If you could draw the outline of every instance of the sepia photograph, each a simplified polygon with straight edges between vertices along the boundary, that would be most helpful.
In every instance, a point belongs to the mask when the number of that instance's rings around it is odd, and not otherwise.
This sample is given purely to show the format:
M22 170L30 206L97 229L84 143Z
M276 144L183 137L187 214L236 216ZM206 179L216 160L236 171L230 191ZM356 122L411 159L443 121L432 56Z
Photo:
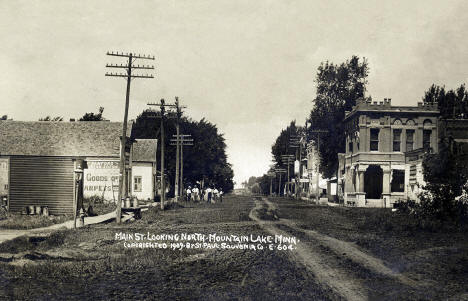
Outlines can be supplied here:
M315 0L114 0L0 0L0 243L0 300L237 300L241 301L272 300L468 300L468 2L463 0L380 0L331 1Z

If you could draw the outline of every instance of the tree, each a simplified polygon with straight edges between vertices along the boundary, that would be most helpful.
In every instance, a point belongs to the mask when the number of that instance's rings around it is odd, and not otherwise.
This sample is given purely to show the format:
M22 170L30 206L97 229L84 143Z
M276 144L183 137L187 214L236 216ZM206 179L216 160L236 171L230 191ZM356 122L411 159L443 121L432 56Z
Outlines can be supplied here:
M104 110L104 107L100 107L99 109L99 113L96 114L91 112L92 113L86 113L78 120L81 121L101 121L105 120L102 115Z
M468 192L466 184L468 180L468 155L451 151L448 143L442 143L439 153L435 154L426 154L423 163L423 172L426 183L424 190L419 196L421 200L424 214L433 216L441 220L468 218L468 203L460 203L457 198L464 193Z
M183 116L180 121L180 133L185 134L190 134L194 141L193 146L185 147L183 151L184 169L184 184L192 186L196 184L213 185L218 188L221 188L224 192L228 192L232 190L234 185L233 180L234 173L231 165L227 162L226 147L223 135L218 133L217 127L204 119L197 122ZM138 116L132 130L132 137L139 139L158 139L160 144L159 129L160 125L159 112L146 110ZM173 183L175 178L175 146L170 146L170 139L176 134L175 123L175 119L167 119L165 123L165 146L166 150L165 155L166 169L170 183ZM161 147L158 145L157 156L159 166L160 151ZM170 193L174 193L172 184Z
M6 115L2 115L4 116L0 117L0 120L7 120L8 118L8 116Z
M468 92L463 84L455 90L450 90L446 91L444 86L438 86L434 84L425 92L425 94L422 99L424 103L437 103L442 119L468 118Z
M63 121L63 117L58 116L54 117L47 116L43 118L38 119L40 120L38 121L52 121L56 122Z
M328 62L322 62L318 69L317 75L315 80L317 84L316 96L314 100L314 106L310 114L309 121L311 125L308 134L311 139L317 142L318 138L311 130L324 130L328 132L320 134L320 147L319 152L320 162L319 167L321 172L325 178L331 177L335 174L338 167L338 158L337 154L345 151L345 143L346 139L343 120L345 116L345 111L350 111L355 104L357 99L361 98L365 98L365 94L369 69L367 61L365 58L361 61L357 56L352 56L352 58L339 65Z

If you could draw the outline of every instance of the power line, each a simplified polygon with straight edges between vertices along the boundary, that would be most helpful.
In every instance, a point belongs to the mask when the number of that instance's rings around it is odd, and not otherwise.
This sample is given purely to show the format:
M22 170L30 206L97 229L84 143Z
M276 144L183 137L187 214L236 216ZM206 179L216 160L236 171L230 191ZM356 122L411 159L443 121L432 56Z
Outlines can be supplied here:
M122 201L128 197L128 190L126 178L127 178L125 167L125 157L127 143L126 139L127 135L127 124L130 93L130 85L132 78L153 78L153 75L146 75L132 74L132 69L154 69L154 66L147 66L143 68L138 64L136 68L133 64L136 59L142 59L155 60L154 56L135 54L129 53L107 52L107 55L112 56L124 57L129 58L126 65L105 64L107 68L123 68L127 73L110 73L106 72L104 76L115 77L123 77L127 78L127 82L125 106L121 142L120 163L119 186L119 191L118 195L116 219L117 223L121 223L121 213Z

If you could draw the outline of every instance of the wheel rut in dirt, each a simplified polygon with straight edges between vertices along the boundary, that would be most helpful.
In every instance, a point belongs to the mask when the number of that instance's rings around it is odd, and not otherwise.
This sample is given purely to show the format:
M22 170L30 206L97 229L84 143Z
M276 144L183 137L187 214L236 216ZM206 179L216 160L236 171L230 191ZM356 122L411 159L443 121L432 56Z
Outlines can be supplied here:
M298 244L296 250L288 253L292 260L303 265L311 272L312 272L320 283L330 288L338 295L347 300L367 300L368 298L367 291L357 280L352 278L344 271L339 270L331 266L324 260L323 256L317 248L307 244ZM273 210L275 209L273 204L264 202L261 198L255 198L255 206L251 211L249 215L250 218L255 221L266 231L273 235L279 235L288 236L289 233L279 228L277 223L266 222L258 217L257 212L263 210L267 205L267 209Z

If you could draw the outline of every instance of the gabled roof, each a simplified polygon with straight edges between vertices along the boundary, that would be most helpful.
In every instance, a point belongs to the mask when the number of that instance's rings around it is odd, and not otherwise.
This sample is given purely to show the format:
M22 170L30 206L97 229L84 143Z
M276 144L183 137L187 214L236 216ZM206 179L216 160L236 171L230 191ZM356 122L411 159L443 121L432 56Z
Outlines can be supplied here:
M135 162L156 162L157 139L136 139L133 145L132 161Z
M0 155L54 156L82 156L115 157L119 157L120 143L120 138L122 131L122 122L96 121L58 122L40 121L29 122L23 121L0 121ZM132 123L128 122L127 136L129 136L131 131Z

